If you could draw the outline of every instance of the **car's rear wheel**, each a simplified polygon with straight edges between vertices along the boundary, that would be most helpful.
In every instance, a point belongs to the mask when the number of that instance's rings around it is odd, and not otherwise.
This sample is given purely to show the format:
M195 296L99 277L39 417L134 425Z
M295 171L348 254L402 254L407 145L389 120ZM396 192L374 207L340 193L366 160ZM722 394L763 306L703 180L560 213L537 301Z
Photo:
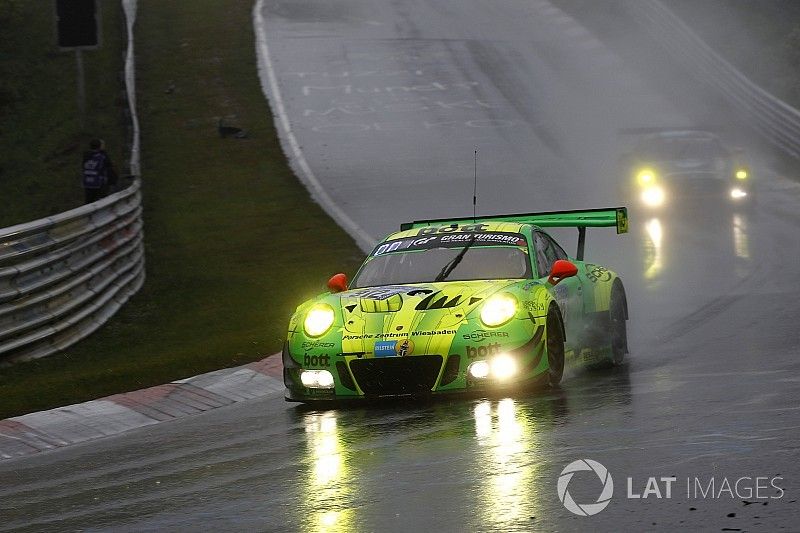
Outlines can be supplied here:
M619 365L623 363L628 350L627 341L627 328L626 324L627 316L627 307L625 293L621 283L617 279L612 288L610 303L610 329L611 363L614 365Z
M564 344L564 332L562 316L556 304L552 303L547 316L547 335L548 373L548 385L555 386L559 384L563 375L565 361Z

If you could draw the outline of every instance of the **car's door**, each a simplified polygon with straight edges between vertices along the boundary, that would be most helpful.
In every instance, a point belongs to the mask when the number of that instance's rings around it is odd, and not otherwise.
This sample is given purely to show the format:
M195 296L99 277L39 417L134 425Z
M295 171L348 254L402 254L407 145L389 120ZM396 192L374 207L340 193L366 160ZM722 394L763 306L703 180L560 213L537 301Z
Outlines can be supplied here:
M567 349L573 349L577 347L582 321L584 304L583 289L580 276L574 276L562 280L549 290L558 304L564 321ZM536 252L536 258L539 276L546 279L550 273L554 262L559 259L569 260L567 254L550 236L543 232L537 230L534 235L534 241Z

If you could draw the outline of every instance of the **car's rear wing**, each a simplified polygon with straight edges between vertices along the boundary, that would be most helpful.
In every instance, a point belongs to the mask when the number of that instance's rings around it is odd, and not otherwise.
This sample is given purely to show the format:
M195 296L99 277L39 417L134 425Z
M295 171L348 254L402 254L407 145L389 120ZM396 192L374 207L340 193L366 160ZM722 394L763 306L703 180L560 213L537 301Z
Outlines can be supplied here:
M578 249L576 259L583 260L585 241L586 227L616 227L617 234L628 233L628 216L626 207L609 208L582 210L559 211L519 214L497 215L449 219L440 219L420 220L401 224L401 231L435 225L468 225L483 222L510 222L535 225L541 227L576 227L579 231Z

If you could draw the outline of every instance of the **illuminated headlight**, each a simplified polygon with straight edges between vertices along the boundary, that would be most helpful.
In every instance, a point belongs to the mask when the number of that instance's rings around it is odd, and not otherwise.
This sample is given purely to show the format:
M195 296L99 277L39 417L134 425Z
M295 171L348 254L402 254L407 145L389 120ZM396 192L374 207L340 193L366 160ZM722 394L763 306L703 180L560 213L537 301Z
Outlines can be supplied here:
M665 195L664 191L661 187L655 186L646 188L641 195L642 202L646 205L650 207L657 207L663 204L665 199Z
M322 336L330 328L334 321L334 311L328 304L318 304L311 308L307 314L304 323L304 329L307 335L314 337Z
M332 389L334 385L334 380L332 374L327 370L303 370L300 374L300 378L303 385L308 388L325 389Z
M515 359L511 356L507 354L499 354L491 360L491 371L492 377L502 381L513 376L517 371L517 365Z
M739 188L733 188L730 192L730 194L731 198L735 199L739 199L743 198L747 196L747 192Z
M517 308L517 300L513 295L506 293L493 295L484 303L480 315L481 321L486 325L492 327L498 326L507 322L516 314Z
M643 169L638 172L637 177L637 181L640 186L647 186L651 185L655 183L655 173L650 169Z
M743 169L738 169L735 174L736 178L742 180L747 179L748 175L747 171Z
M469 375L474 378L479 379L484 379L489 376L490 367L488 361L476 361L469 365L468 371Z
M468 368L468 372L471 378L483 380L490 377L495 380L502 381L510 378L516 374L518 369L516 360L510 354L501 353L494 357L489 361L482 360L471 363Z

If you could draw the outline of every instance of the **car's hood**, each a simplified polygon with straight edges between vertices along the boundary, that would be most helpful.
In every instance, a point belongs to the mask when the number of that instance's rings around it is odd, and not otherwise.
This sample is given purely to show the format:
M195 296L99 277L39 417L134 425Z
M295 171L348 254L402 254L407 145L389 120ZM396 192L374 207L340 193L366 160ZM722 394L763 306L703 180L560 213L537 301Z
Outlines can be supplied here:
M488 297L520 283L518 280L476 281L428 283L397 285L356 289L323 297L325 302L341 309L343 351L372 352L375 342L408 339L419 345L428 345L436 339L452 339L460 327L477 314L473 314Z

